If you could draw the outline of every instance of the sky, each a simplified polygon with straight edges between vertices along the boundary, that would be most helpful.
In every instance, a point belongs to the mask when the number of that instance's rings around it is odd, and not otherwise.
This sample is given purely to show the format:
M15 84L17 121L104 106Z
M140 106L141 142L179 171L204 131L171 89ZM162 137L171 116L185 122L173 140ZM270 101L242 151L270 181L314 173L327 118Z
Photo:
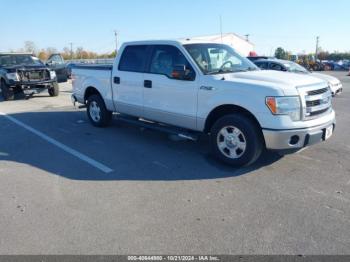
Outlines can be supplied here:
M100 53L111 52L115 47L114 31L118 31L119 45L126 41L150 39L171 39L216 34L220 34L220 17L221 15L223 33L233 32L242 36L248 34L251 42L255 44L255 48L258 54L271 55L278 46L295 53L314 52L316 44L316 37L320 35L320 45L323 50L334 51L350 51L350 0L252 0L246 1L240 0L57 0L0 0L0 51L16 50L23 47L25 41L33 41L38 48L52 47L61 50L72 42L74 48L79 47Z

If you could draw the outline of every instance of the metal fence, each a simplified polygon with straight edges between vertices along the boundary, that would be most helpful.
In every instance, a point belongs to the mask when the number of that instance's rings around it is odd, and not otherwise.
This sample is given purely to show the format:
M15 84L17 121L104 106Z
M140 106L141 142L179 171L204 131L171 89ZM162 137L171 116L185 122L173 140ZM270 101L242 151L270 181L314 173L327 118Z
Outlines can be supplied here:
M114 59L112 58L110 59L81 59L65 60L66 63L83 64L113 64Z

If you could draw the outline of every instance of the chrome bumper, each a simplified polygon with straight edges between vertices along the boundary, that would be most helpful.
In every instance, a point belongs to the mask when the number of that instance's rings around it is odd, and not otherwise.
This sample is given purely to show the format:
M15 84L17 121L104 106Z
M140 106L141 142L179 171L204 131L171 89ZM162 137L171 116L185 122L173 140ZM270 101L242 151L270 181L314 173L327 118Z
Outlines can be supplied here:
M334 120L318 126L302 129L279 130L263 129L263 133L265 141L266 148L272 150L287 150L296 151L308 146L321 142L329 138L330 137L326 137L326 129L332 127L332 134L335 127L336 122L334 118Z

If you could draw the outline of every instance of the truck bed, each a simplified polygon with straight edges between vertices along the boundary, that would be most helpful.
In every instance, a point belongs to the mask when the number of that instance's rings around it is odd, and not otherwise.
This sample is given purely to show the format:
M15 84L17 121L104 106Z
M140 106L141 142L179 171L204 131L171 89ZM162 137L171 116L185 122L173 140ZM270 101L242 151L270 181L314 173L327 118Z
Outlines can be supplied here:
M100 92L103 97L111 97L111 78L113 65L109 65L105 64L101 65L91 64L87 65L83 65L76 65L72 67L73 91L76 97L79 102L84 102L84 97L85 87L89 87L89 86L97 88Z

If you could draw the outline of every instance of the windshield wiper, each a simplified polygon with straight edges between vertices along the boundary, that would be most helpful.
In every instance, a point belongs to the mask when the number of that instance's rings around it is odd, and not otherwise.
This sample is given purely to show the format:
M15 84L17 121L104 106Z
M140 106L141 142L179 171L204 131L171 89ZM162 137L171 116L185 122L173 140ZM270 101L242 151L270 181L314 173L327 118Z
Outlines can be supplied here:
M256 71L257 69L253 67L249 67L245 69L226 70L221 70L223 69L212 71L210 71L205 74L209 75L221 74L234 73L241 72Z
M248 69L246 70L251 71L256 71L258 69L253 67L248 67Z

